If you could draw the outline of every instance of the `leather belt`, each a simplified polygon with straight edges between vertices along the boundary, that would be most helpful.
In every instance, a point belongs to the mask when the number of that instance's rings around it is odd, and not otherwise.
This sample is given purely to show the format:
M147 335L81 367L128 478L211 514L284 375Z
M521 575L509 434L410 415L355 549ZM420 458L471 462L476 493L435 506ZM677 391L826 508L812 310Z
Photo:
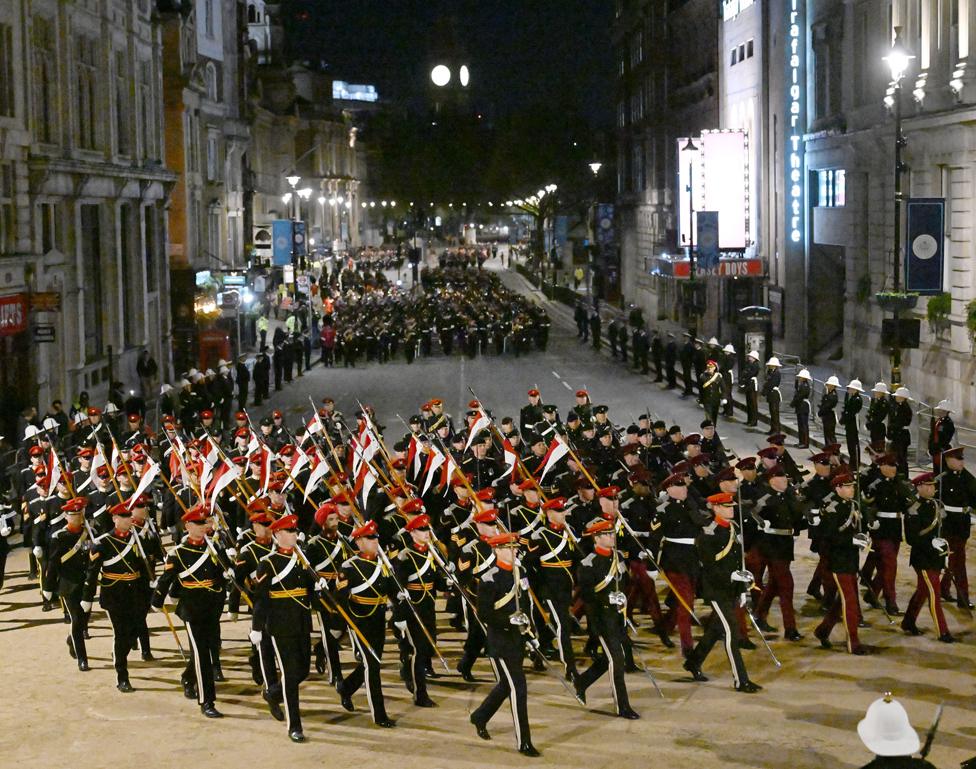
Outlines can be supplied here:
M781 536L793 536L793 529L779 529L769 528L763 530L763 533Z
M894 519L899 518L901 514L898 512L880 511L876 513L877 518Z
M677 544L695 546L695 538L678 538L664 537L663 541L672 543Z
M284 590L274 590L269 593L270 597L274 599L293 598L303 597L307 596L308 592L307 588L294 588L296 589Z
M349 599L351 602L363 605L378 606L386 603L387 599L386 596L369 597L358 595L350 595Z
M948 512L955 513L967 513L969 508L965 507L958 507L954 506L944 505L944 509Z

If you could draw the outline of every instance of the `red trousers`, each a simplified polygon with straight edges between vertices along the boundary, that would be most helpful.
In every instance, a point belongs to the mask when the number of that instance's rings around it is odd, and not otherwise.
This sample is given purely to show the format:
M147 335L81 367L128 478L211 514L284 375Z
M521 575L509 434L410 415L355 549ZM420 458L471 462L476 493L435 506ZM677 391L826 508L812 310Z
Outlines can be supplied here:
M968 580L966 562L966 549L967 539L955 537L947 537L949 552L945 582L955 584L957 592L957 598L964 601L969 599Z
M807 593L811 594L821 591L821 589L826 590L831 581L829 577L829 571L826 564L826 557L824 553L819 553L819 558L817 566L807 587Z
M779 598L784 628L784 632L796 629L796 623L793 602L794 583L789 561L772 560L768 562L769 579L762 591L756 610L757 617L765 620L774 598Z
M689 654L694 647L691 628L692 624L691 615L677 598L672 597L673 604L663 619L663 629L669 634L677 624L679 632L681 649L684 655ZM686 574L675 572L665 572L668 579L689 607L693 606L695 591L691 578Z
M883 595L886 606L893 606L897 604L895 585L897 570L897 558L900 545L899 541L884 539L873 539L872 545L876 556L876 572L871 582L871 588L875 594L879 596Z
M763 579L767 564L766 558L760 551L757 545L753 545L745 555L745 567L753 574L756 587L762 590L764 586Z
M659 626L662 621L662 613L654 582L649 575L646 564L641 561L630 561L629 566L631 578L627 594L627 608L632 619L634 610L640 605L641 610L652 618L655 624Z
M846 630L848 651L851 652L860 646L858 635L858 625L859 617L856 574L842 574L832 573L832 577L837 589L835 596L826 615L815 631L815 636L822 640L828 639L831 631L838 621L842 619Z
M910 600L902 621L902 627L906 628L915 624L923 604L927 601L935 625L941 635L949 633L941 602L939 570L921 570L916 567L917 579L916 589Z

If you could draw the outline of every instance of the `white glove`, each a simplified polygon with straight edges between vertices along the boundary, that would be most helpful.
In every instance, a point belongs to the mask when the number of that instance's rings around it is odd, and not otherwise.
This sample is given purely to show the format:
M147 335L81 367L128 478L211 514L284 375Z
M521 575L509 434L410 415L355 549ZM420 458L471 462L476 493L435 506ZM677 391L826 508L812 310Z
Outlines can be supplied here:
M746 594L742 593L739 597L738 605L741 607L745 607L747 599Z
M880 522L876 520L870 523L867 528L873 531L879 529L880 527Z
M263 639L263 635L262 631L253 629L249 631L248 636L249 639L254 646L259 646Z
M48 591L42 591L42 596L45 601L50 601L53 596L53 593Z
M649 570L648 569L647 574L651 579L655 579L659 577L659 572L655 570L653 571Z
M41 559L43 555L43 550L41 546L35 546L32 548L32 552L36 559Z
M405 634L407 631L407 622L404 620L394 621L394 625L401 633Z
M527 591L529 588L529 579L523 576L520 580L520 587L523 591Z
M157 586L158 580L159 579L153 579L150 583L150 589L155 590Z
M297 537L298 541L304 543L306 540L306 536L304 532L299 532L298 536Z
M535 651L539 651L539 642L537 638L532 637L527 640L526 643L530 650Z
M408 595L406 591L401 591L396 594L396 599L400 601L404 601L408 600Z
M5 537L9 536L12 532L11 528L7 526L2 526L4 527L0 527L0 537Z
M325 578L320 577L315 584L314 589L319 592L327 590L328 584Z
M89 601L81 601L79 605L86 614L90 612L93 604Z
M940 537L936 537L931 540L932 547L938 552L943 554L948 552L948 544L945 539Z
M853 536L852 543L859 548L864 549L868 547L870 542L868 536L862 533L860 533Z
M754 576L749 570L737 570L732 573L731 577L732 581L750 584L754 581Z
M626 603L626 597L623 592L617 591L609 593L608 600L610 604L616 606L624 606Z
M229 559L235 559L238 553L236 549L232 547L225 549L225 551Z
M514 612L510 617L510 624L517 626L522 626L527 627L529 624L529 618L523 611Z
M446 569L448 573L453 574L455 573L457 569L456 565L452 562L448 562L446 566Z
M332 636L337 640L341 638L344 634L344 631L340 629L334 629L329 631Z
M642 560L649 560L651 559L651 555L645 550L641 550L638 557Z
M229 569L224 569L223 575L225 579L229 581L233 581L235 576L233 570Z

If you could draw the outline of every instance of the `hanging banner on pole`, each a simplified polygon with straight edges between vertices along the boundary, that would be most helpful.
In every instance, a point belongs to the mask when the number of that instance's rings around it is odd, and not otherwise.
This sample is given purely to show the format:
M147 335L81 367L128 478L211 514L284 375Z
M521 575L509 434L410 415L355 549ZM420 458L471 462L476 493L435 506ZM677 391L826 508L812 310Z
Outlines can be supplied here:
M696 216L696 238L697 266L704 272L713 272L717 270L719 263L719 211L697 211Z
M291 264L293 244L292 220L278 220L272 221L272 251L273 265L278 266L287 264Z
M945 202L943 198L910 198L907 203L906 214L907 221L905 250L906 258L906 291L927 295L939 294L943 292L944 248L944 230Z

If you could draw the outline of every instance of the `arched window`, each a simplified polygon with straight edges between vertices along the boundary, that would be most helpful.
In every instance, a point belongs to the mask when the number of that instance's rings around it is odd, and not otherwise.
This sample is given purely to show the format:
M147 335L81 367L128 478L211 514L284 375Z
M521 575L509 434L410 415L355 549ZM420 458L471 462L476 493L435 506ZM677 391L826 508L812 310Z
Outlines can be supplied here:
M259 23L259 15L256 6L249 3L247 13L247 20L249 24L255 23Z
M218 96L217 73L215 65L209 61L206 66L204 75L207 98L213 101L218 101Z

